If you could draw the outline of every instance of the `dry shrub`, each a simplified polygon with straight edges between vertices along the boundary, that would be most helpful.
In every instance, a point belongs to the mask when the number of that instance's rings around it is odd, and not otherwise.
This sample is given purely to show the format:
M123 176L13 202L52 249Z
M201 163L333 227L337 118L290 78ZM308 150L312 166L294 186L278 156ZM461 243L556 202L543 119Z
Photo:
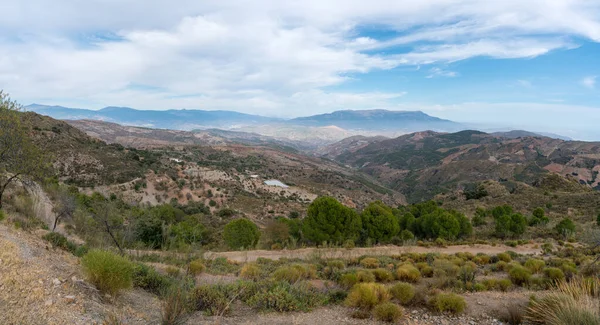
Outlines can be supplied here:
M181 325L185 324L187 320L188 304L188 297L186 292L180 288L176 288L167 293L166 297L162 303L161 314L161 325Z
M389 301L390 295L387 289L383 285L375 283L359 283L353 287L346 299L345 304L350 307L353 307L370 310L371 309L378 304Z
M255 263L246 263L242 268L240 272L240 277L244 279L253 280L259 280L261 276L261 274L260 267Z
M373 313L376 319L380 321L391 322L397 322L403 315L403 309L395 304L390 302L386 302L378 305L374 308Z
M81 263L89 281L93 284L102 292L114 295L123 289L131 288L132 284L134 265L128 259L108 251L96 250L92 250L82 257Z
M389 290L393 297L397 299L402 305L406 305L410 303L413 299L415 295L415 288L411 284L407 283L397 283L389 289Z
M394 276L391 271L388 270L384 268L379 268L372 271L373 275L374 275L377 282L384 282L382 283L390 282L394 280Z
M379 260L375 258L369 257L365 258L360 261L361 266L365 268L369 268L374 269L379 267L380 265Z
M419 270L414 266L410 264L405 264L400 266L399 266L397 270L396 271L396 276L398 280L409 282L417 282L421 279L421 274Z
M190 275L196 276L200 274L205 271L205 266L202 262L202 261L198 259L190 262L189 265L188 270Z
M432 309L439 312L448 312L454 314L459 314L463 312L466 308L466 303L463 297L460 296L453 293L438 293L430 299L429 304Z
M525 311L523 307L517 304L511 303L506 308L506 312L501 319L510 325L518 325L522 324L524 316Z

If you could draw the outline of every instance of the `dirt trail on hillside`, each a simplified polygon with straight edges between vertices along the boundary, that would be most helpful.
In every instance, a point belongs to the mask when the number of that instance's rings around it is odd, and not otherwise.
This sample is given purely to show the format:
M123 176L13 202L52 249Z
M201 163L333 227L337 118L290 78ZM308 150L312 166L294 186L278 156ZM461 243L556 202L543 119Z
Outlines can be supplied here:
M503 245L458 245L442 247L400 246L386 246L348 249L342 248L308 248L293 250L286 250L274 251L264 250L242 251L220 252L208 252L203 255L207 258L225 257L230 260L240 262L251 262L255 261L259 258L265 258L275 260L282 258L294 258L305 259L313 257L330 258L350 258L359 257L365 255L397 255L405 253L436 253L453 254L461 252L476 254L481 253L492 255L508 251L513 251L520 254L527 255L533 255L541 253L542 250L534 244L529 244L516 247L511 247Z

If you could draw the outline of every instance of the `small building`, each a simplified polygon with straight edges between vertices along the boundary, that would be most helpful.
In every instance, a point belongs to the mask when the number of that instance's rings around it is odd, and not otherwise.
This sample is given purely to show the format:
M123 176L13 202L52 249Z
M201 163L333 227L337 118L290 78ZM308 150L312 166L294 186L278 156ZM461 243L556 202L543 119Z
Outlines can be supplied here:
M264 184L269 186L273 186L285 188L288 188L289 186L285 184L278 180L272 179L270 180L268 180L264 181Z

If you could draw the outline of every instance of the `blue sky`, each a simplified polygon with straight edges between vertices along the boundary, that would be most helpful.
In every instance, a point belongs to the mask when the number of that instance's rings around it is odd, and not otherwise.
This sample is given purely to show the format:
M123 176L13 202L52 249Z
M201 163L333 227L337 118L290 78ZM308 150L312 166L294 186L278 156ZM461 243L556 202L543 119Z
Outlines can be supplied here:
M380 0L230 1L203 1L181 0L175 5L167 0L143 1L92 0L73 3L68 0L55 0L50 7L45 0L9 1L0 2L0 88L23 104L36 103L98 109L107 106L126 106L142 109L226 109L271 116L290 117L348 109L422 110L432 115L491 128L508 127L559 133L580 139L599 140L600 104L600 2L591 0L507 0L503 1L447 0L400 1Z

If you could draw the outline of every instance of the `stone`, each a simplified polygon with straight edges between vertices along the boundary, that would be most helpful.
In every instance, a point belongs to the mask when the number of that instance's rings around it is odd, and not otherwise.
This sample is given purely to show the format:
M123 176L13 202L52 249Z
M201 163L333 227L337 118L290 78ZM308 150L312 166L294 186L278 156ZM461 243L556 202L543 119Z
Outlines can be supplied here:
M47 300L46 300L44 304L45 307L49 307L52 306L53 302L53 300L51 299Z
M58 279L56 278L52 280L52 282L55 286L59 286L61 283L62 282Z
M66 302L70 304L70 303L74 303L76 299L76 297L72 295L68 295L64 297Z

